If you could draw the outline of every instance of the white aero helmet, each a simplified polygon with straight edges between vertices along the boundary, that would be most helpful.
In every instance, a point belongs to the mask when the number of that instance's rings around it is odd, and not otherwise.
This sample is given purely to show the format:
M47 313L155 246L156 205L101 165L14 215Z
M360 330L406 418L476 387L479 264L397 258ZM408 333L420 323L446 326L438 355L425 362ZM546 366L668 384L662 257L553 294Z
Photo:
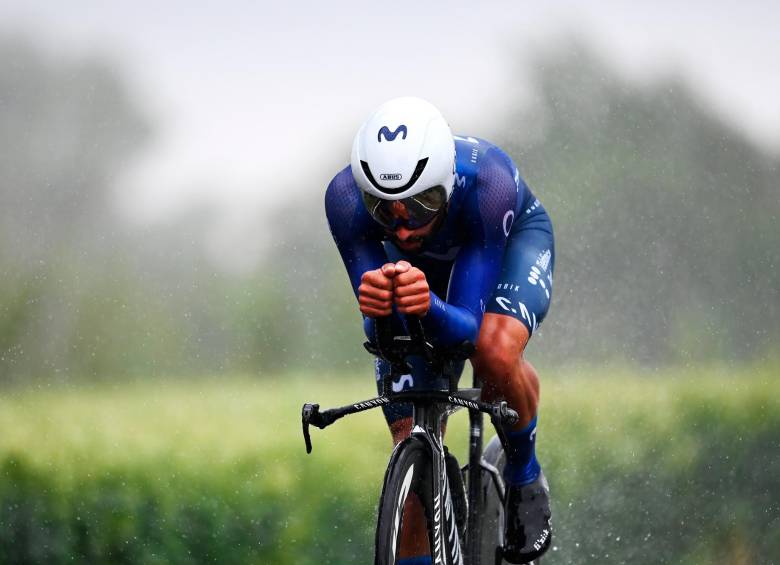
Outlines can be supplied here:
M440 112L430 102L414 97L404 97L390 100L378 108L359 129L352 144L351 167L355 181L361 189L367 209L378 222L391 228L400 223L415 228L428 223L446 204L453 190L455 174L455 146L451 131Z

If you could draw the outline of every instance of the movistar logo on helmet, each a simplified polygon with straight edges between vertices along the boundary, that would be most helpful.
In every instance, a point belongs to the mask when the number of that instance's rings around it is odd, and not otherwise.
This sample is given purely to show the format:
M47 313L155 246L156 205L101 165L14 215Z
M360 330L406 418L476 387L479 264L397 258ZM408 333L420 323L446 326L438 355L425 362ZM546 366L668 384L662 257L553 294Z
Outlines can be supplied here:
M392 181L398 180L402 180L402 174L396 174L398 173L392 174L383 173L381 174L380 175L380 180L394 180Z
M399 132L402 136L402 139L406 140L407 134L407 126L402 124L397 128L391 132L387 126L383 126L379 131L377 136L378 142L382 141L383 135L387 141L394 141L399 134Z

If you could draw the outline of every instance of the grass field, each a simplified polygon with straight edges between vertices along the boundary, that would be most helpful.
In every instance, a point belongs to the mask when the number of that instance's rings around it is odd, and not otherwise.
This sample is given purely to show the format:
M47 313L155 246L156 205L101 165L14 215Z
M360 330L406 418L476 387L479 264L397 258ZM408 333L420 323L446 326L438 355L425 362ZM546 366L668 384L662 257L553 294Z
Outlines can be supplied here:
M5 391L0 399L0 563L87 561L129 563L207 562L302 563L368 563L371 559L374 512L390 444L379 410L352 416L325 431L313 430L314 453L306 457L300 430L300 406L305 400L333 406L373 396L371 377L337 378L326 375L290 375L269 380L241 377ZM780 561L780 384L776 367L671 370L646 374L615 368L609 372L565 371L544 382L537 452L553 488L556 537L550 563L713 563L770 563ZM462 460L465 450L465 414L459 412L450 423L447 441Z

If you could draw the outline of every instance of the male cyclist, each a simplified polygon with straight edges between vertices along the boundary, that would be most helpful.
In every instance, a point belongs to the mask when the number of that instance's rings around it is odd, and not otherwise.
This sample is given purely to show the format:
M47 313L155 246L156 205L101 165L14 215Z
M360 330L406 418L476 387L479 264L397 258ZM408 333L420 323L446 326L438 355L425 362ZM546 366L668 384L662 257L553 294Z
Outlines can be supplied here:
M470 363L483 380L483 398L488 401L503 399L520 414L520 423L502 433L507 461L503 476L507 484L505 560L523 564L543 554L551 544L549 491L535 454L539 380L533 367L522 357L529 339L547 314L553 282L554 249L552 225L546 212L523 181L515 164L501 149L482 139L454 135L438 110L425 100L410 97L391 100L374 112L358 131L352 147L351 164L337 174L328 187L324 201L330 228L356 293L369 339L373 336L373 318L391 316L401 328L405 316L420 316L426 333L436 344L453 345L469 340L478 345ZM392 407L384 412L396 444L411 433L411 409ZM426 365L413 362L414 371L393 385L396 390L426 382ZM407 563L430 563L429 558L413 557ZM387 369L377 362L377 377Z

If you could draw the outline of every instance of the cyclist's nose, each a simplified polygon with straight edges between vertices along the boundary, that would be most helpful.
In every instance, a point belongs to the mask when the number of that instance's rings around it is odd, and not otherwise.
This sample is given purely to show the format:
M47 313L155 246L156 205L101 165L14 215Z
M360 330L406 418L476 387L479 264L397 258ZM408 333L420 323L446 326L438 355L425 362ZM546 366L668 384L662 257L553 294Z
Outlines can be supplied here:
M404 226L401 226L396 229L395 234L399 241L405 241L413 235L413 231Z

